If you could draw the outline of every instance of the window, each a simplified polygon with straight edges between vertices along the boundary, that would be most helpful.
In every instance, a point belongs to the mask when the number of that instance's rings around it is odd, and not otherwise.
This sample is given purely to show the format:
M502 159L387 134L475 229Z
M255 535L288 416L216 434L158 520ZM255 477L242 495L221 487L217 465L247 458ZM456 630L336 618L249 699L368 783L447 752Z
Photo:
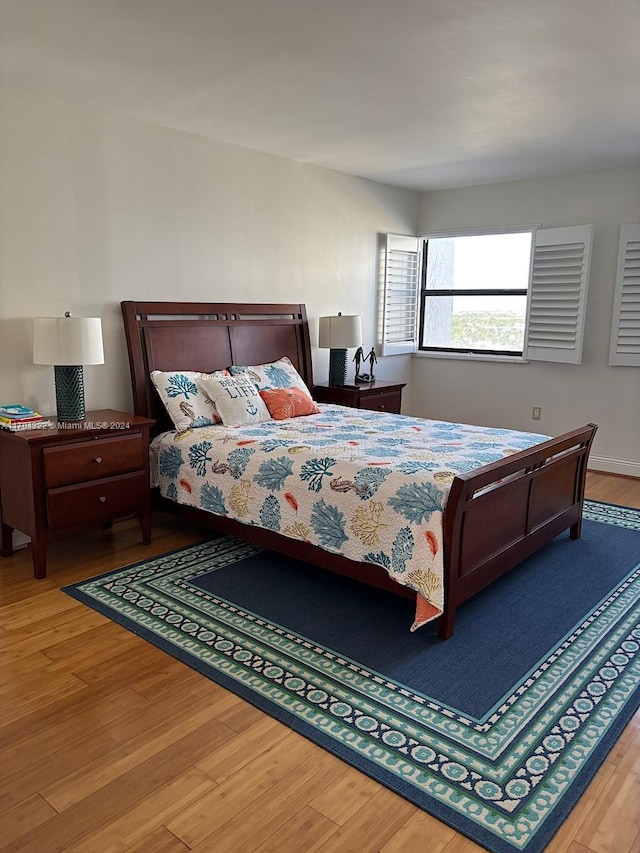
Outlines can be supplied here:
M462 358L495 357L580 363L581 357L592 234L592 225L550 229L516 228L489 232L461 232L413 237L386 234L381 266L382 296L380 314L380 341L382 355L420 351L426 354L451 355Z
M424 242L422 274L419 349L429 351L522 356L524 346L531 259L532 229L518 233L484 234L430 238Z

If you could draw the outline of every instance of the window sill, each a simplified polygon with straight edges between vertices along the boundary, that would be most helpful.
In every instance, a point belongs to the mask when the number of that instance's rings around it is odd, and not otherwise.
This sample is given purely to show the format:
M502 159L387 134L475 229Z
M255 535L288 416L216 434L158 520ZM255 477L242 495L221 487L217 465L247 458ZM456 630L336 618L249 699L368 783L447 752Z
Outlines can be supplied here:
M421 358L447 360L480 361L478 362L495 362L515 364L527 364L530 362L523 356L510 356L488 355L460 353L440 352L431 352L417 351L411 354L413 358Z

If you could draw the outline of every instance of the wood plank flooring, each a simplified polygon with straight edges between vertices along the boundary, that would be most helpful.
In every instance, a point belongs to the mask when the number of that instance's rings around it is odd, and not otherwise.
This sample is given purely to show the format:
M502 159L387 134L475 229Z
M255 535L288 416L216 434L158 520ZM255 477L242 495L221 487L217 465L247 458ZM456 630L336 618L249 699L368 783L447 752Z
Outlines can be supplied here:
M59 587L208 537L206 532L159 513L155 516L152 546L142 547L137 524L126 522L51 545L47 579L34 581L28 548L0 561L0 851L27 853L131 851L137 853L183 853L187 851L298 853L304 851L371 853L471 853L482 848L227 691L59 591ZM635 715L582 798L547 849L553 853L640 853L640 712ZM589 473L588 497L640 508L640 480Z

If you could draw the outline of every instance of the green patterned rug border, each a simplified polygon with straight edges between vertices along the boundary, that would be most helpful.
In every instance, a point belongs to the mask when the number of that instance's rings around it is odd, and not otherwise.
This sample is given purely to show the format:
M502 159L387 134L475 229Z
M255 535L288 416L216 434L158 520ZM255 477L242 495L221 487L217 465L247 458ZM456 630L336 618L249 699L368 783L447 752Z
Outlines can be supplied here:
M632 507L625 507L609 503L586 500L584 504L584 518L589 520L635 530L640 530L640 510Z

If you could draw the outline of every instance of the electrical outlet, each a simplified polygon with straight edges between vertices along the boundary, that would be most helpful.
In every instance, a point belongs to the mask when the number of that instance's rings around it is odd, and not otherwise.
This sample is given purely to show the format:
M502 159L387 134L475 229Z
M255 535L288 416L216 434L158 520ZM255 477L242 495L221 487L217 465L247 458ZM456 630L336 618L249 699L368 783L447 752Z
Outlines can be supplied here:
M535 420L541 420L541 407L539 406L534 406L532 409L532 419Z

